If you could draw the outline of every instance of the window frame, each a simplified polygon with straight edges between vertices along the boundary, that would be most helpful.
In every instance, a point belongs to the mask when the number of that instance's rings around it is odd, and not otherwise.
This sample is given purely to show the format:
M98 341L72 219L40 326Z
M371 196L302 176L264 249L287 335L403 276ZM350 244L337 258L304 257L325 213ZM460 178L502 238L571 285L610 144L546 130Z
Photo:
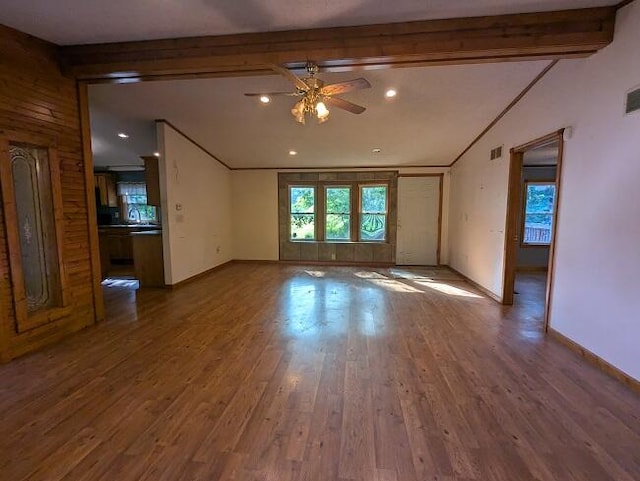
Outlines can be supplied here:
M322 189L319 189L317 184L312 182L304 183L306 182L298 182L294 183L288 184L287 189L287 202L288 224L287 233L289 242L317 242L319 239L319 224L318 220L319 216L318 208L319 204L319 199L318 192ZM314 239L302 239L292 238L291 225L291 216L294 214L291 210L291 190L294 188L312 188L314 192L314 208L313 212L314 218Z
M382 182L376 182L366 183L358 182L358 211L357 238L357 242L370 243L387 243L389 235L389 221L388 223L389 215L389 183ZM362 206L362 192L363 188L369 188L371 187L385 187L386 190L385 195L385 210L384 214L385 218L385 225L384 238L381 240L363 240L361 236L361 225L363 213Z
M133 182L121 181L116 184L117 194L120 200L121 212L122 218L128 223L145 223L154 224L159 222L157 206L152 205L148 203L148 194L146 182ZM122 190L127 190L125 186L144 186L144 196L146 201L145 203L133 202L134 203L128 202L130 197L140 196L143 194L134 194L122 193ZM141 207L149 207L153 209L153 216L142 219ZM128 215L132 207L130 206L134 206L133 208L137 209L140 214L140 218L137 220L133 219Z
M520 240L519 244L521 248L531 248L550 247L553 241L554 231L553 231L557 205L557 182L554 180L525 180L523 184L523 197L521 211L520 234ZM548 243L539 243L525 242L526 217L528 189L529 185L553 185L555 190L554 195L552 211L546 215L551 215L551 229L550 238Z
M348 242L353 242L354 225L353 220L354 191L352 183L346 182L335 183L331 182L323 182L322 184L323 198L323 211L322 215L323 221L323 239L321 242L343 243ZM344 214L349 214L349 238L335 239L327 239L326 236L327 210L326 206L327 198L327 190L334 188L345 188L349 190L349 212Z
M292 243L305 242L332 243L332 244L349 243L385 244L389 242L390 228L389 224L390 210L390 196L391 182L384 180L338 180L300 181L286 182L287 192L287 241ZM385 212L386 221L384 240L360 240L361 208L361 187L375 187L386 187ZM326 188L341 187L350 188L351 193L350 202L350 239L326 239ZM292 239L291 234L291 189L298 187L315 187L314 212L315 216L314 223L315 239Z
M15 314L16 332L20 334L62 318L70 314L68 279L64 264L64 247L63 226L64 222L60 167L55 140L42 136L11 132L0 136L0 183L2 192L3 212L7 242L10 274L12 283L11 292ZM21 245L18 227L14 185L9 149L12 144L25 145L48 151L49 177L51 189L53 224L55 246L50 247L56 256L55 265L58 271L56 290L58 295L58 305L38 310L32 313L28 312L24 274L22 263Z

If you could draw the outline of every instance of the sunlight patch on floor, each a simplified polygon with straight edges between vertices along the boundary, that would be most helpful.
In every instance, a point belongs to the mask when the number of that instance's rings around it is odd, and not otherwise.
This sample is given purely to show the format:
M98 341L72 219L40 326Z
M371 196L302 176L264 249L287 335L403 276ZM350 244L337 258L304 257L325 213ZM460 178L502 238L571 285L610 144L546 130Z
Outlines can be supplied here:
M114 287L134 289L139 289L139 281L135 279L111 278L108 277L103 280L101 284L106 287L110 288Z
M413 281L420 285L448 295L461 297L478 298L482 298L482 296L454 286L447 284L439 282L431 281Z
M410 280L422 280L431 281L434 279L431 277L429 277L422 274L419 274L403 270L393 269L389 271L394 277Z
M316 278L323 278L326 276L326 272L322 271L318 271L307 270L303 271L310 276Z
M354 274L358 278L364 279L377 286L394 292L411 293L419 293L423 291L407 284L390 278L380 273L371 271L361 271Z

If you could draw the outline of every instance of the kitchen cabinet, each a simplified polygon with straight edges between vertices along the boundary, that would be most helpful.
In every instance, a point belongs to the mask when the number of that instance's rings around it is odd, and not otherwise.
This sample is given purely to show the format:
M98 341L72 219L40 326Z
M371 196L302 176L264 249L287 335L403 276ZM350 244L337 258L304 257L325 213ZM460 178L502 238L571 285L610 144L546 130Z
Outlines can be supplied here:
M164 274L163 255L162 234L162 230L151 230L153 231L138 232L132 233L131 237L133 245L134 269L136 278L139 282L141 287L164 287Z
M109 173L95 173L94 176L95 185L99 192L99 202L101 207L118 207L116 183L114 176Z
M142 226L130 225L112 225L110 226L104 226L99 228L99 242L102 274L103 278L107 276L109 271L113 265L131 265L134 261L134 251L132 235L137 232L155 231L162 233L157 225Z
M133 248L129 229L120 229L116 230L109 232L107 237L109 257L112 262L131 262L133 258Z
M158 207L161 205L160 194L159 167L158 157L153 156L143 156L145 167L145 176L147 195L147 204Z

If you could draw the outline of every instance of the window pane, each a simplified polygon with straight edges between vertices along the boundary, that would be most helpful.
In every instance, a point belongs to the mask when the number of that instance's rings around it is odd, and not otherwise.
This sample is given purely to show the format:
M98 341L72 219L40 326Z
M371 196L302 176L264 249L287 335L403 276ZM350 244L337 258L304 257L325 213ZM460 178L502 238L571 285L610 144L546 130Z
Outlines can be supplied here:
M361 215L360 238L363 241L381 241L385 240L386 228L386 214L363 214Z
M360 241L384 241L386 237L387 190L387 186L361 186L361 206L360 229Z
M362 212L365 213L386 213L386 208L387 186L373 186L371 187L362 187L361 192L362 200L361 198Z
M292 214L297 213L315 213L315 191L314 187L292 187L290 190L290 211Z
M27 312L31 313L42 309L56 306L60 300L57 250L49 162L47 149L38 147L10 145L10 156L20 243L20 250L27 303Z
M134 203L127 203L127 221L132 222L155 222L157 219L157 214L156 207L151 205Z
M290 235L292 240L315 240L315 187L290 187Z
M350 214L326 214L326 240L350 240Z
M556 189L554 184L527 184L525 211L525 218L523 242L531 244L550 244L551 238Z
M328 187L326 190L326 209L327 213L350 213L350 187Z
M350 206L351 191L349 187L328 187L326 190L326 217L325 234L326 240L350 240Z
M290 231L292 240L313 240L315 237L315 214L291 214L291 222Z

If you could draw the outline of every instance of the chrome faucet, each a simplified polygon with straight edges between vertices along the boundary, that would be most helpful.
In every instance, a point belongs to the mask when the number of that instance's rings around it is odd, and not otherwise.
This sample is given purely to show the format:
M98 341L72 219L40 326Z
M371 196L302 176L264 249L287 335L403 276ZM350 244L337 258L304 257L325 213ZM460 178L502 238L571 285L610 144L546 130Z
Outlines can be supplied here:
M141 222L141 215L140 210L136 207L130 207L128 211L128 217L130 222L140 224ZM137 213L137 220L134 218Z

